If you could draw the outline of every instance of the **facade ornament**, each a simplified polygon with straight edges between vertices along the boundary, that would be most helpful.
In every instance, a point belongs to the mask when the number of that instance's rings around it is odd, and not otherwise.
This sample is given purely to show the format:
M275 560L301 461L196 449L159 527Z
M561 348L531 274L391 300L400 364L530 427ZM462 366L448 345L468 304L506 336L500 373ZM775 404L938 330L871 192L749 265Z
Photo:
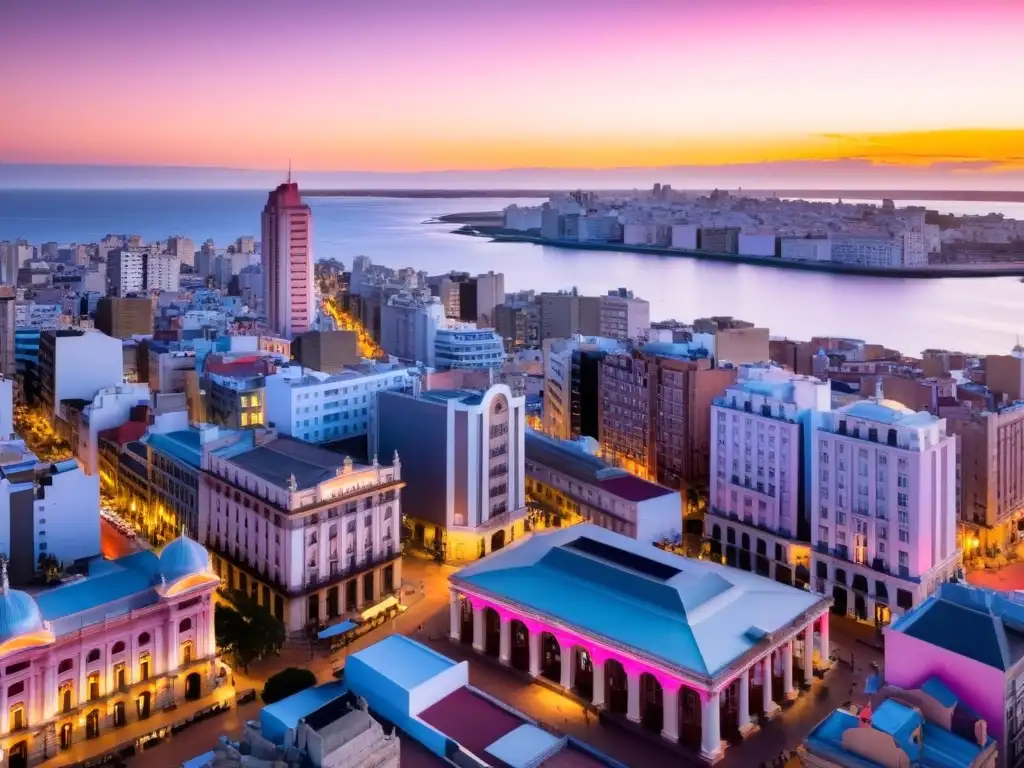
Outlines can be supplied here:
M297 481L294 473L291 473L288 480L288 487L291 492L297 491Z

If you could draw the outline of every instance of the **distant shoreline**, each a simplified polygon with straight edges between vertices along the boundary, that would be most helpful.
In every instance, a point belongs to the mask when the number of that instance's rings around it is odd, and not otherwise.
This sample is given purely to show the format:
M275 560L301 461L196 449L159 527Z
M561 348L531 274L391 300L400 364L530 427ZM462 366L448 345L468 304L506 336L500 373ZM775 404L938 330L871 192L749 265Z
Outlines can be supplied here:
M822 262L796 261L772 257L734 255L656 246L627 245L620 243L583 243L554 240L532 235L499 231L491 225L469 222L452 232L459 235L490 238L494 242L516 242L570 249L634 253L665 257L689 258L723 263L744 264L766 268L787 269L859 276L917 279L1018 277L1024 276L1024 264L999 264L988 267L981 265L965 265L961 267L950 265L935 265L924 267L894 268L873 267ZM480 214L461 214L466 217ZM483 227L485 231L472 228Z

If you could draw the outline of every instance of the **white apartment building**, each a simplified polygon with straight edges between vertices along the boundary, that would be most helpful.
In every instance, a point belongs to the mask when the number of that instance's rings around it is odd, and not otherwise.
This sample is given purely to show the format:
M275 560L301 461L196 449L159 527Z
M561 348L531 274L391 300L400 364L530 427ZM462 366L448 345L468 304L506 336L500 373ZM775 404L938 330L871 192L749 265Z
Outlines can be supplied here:
M85 475L73 458L51 464L42 464L20 439L0 442L0 552L10 558L9 565L12 581L18 584L27 584L34 576L40 555L53 555L60 564L69 565L80 559L101 555L99 514L100 494L99 477Z
M914 412L895 401L884 399L879 390L874 398L848 405L825 415L814 437L811 478L812 589L833 596L835 610L882 626L919 603L959 570L961 555L956 546L957 508L957 439L946 431L946 421L925 412Z
M369 451L373 452L376 445L375 427L376 423L377 393L388 390L412 391L418 379L416 370L389 364L365 364L349 368L337 374L329 374L292 364L279 368L277 372L265 378L266 418L280 433L314 443L330 442L369 434Z
M146 266L145 289L149 291L158 291L177 292L180 287L180 280L181 260L176 256L169 254L158 254L148 253L145 260Z
M416 396L387 391L379 394L379 443L382 454L407 451L418 458L404 470L403 478L416 505L406 511L415 542L456 562L476 559L502 547L524 533L525 501L525 396L514 396L509 386L496 383L483 392L472 390L431 390Z
M429 367L435 367L435 340L438 328L445 324L445 308L440 298L434 296L426 299L403 293L391 297L381 308L381 323L380 346L384 351L401 359L421 363Z
M138 406L148 406L150 402L150 390L147 383L125 383L103 388L97 391L89 404L80 411L77 433L79 444L72 446L75 455L87 475L98 474L98 436L101 431L118 427L129 421L132 409Z
M578 335L569 339L546 339L543 344L544 364L544 409L543 416L545 433L551 437L567 440L573 437L572 420L572 404L583 396L580 385L581 377L585 376L579 365L580 352L618 352L624 349L623 342L618 339Z
M620 241L623 236L623 227L619 220L617 215L588 215L579 217L577 229L577 237L579 242L613 242Z
M671 230L671 247L686 250L697 250L698 244L698 234L699 226L695 224L680 223L682 224L673 224Z
M122 342L98 331L50 330L40 333L39 368L40 401L47 414L60 415L62 400L77 399L92 401L98 391L121 383L124 378L124 366Z
M705 516L705 536L710 540L713 555L723 555L727 564L801 587L810 582L809 519L805 519L806 497L802 467L809 465L813 431L822 414L830 410L830 385L814 377L796 375L772 364L741 365L736 382L714 401L711 410L711 456L709 506Z
M284 622L290 634L351 614L395 593L401 586L401 556L400 537L402 470L397 453L391 466L355 464L352 459L288 437L279 437L242 453L230 457L204 453L199 506L199 537L214 554L214 569L228 587L249 594Z
M474 323L463 323L446 319L443 325L436 329L434 344L435 349L434 366L439 370L462 369L472 370L477 369L499 368L505 360L504 340L496 330L489 328L478 328Z
M144 292L146 288L146 253L121 248L110 251L107 257L107 270L108 294L121 297Z
M738 253L742 255L751 256L774 257L776 252L776 237L773 232L741 231L738 236Z
M830 261L832 257L832 248L830 239L823 237L779 237L780 258L788 260L805 261Z
M514 204L504 208L504 228L509 230L522 231L526 231L532 229L540 229L542 224L542 210L540 206L532 206L522 207Z
M861 266L898 268L903 266L903 239L887 236L861 235L848 235L836 234L831 237L831 260L836 263Z

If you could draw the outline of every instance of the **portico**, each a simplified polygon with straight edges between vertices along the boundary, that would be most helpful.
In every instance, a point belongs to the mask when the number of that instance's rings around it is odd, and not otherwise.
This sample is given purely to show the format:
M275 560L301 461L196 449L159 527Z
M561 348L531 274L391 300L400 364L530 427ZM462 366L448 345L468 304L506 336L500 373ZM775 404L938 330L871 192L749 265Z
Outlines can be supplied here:
M537 535L493 555L450 577L450 638L570 693L598 707L661 734L666 740L692 747L710 764L723 757L724 740L736 733L745 735L779 711L782 702L795 697L812 683L814 667L828 666L828 600L755 575L672 555L589 524Z

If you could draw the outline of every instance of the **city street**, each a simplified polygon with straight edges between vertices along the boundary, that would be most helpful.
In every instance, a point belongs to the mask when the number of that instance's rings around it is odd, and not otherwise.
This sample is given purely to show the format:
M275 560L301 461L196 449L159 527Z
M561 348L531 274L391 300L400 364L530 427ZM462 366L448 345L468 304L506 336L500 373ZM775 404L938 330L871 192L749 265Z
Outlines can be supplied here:
M1024 590L1024 562L1015 562L997 570L972 570L967 572L966 577L968 583L978 586L982 586L998 590L1009 591Z

